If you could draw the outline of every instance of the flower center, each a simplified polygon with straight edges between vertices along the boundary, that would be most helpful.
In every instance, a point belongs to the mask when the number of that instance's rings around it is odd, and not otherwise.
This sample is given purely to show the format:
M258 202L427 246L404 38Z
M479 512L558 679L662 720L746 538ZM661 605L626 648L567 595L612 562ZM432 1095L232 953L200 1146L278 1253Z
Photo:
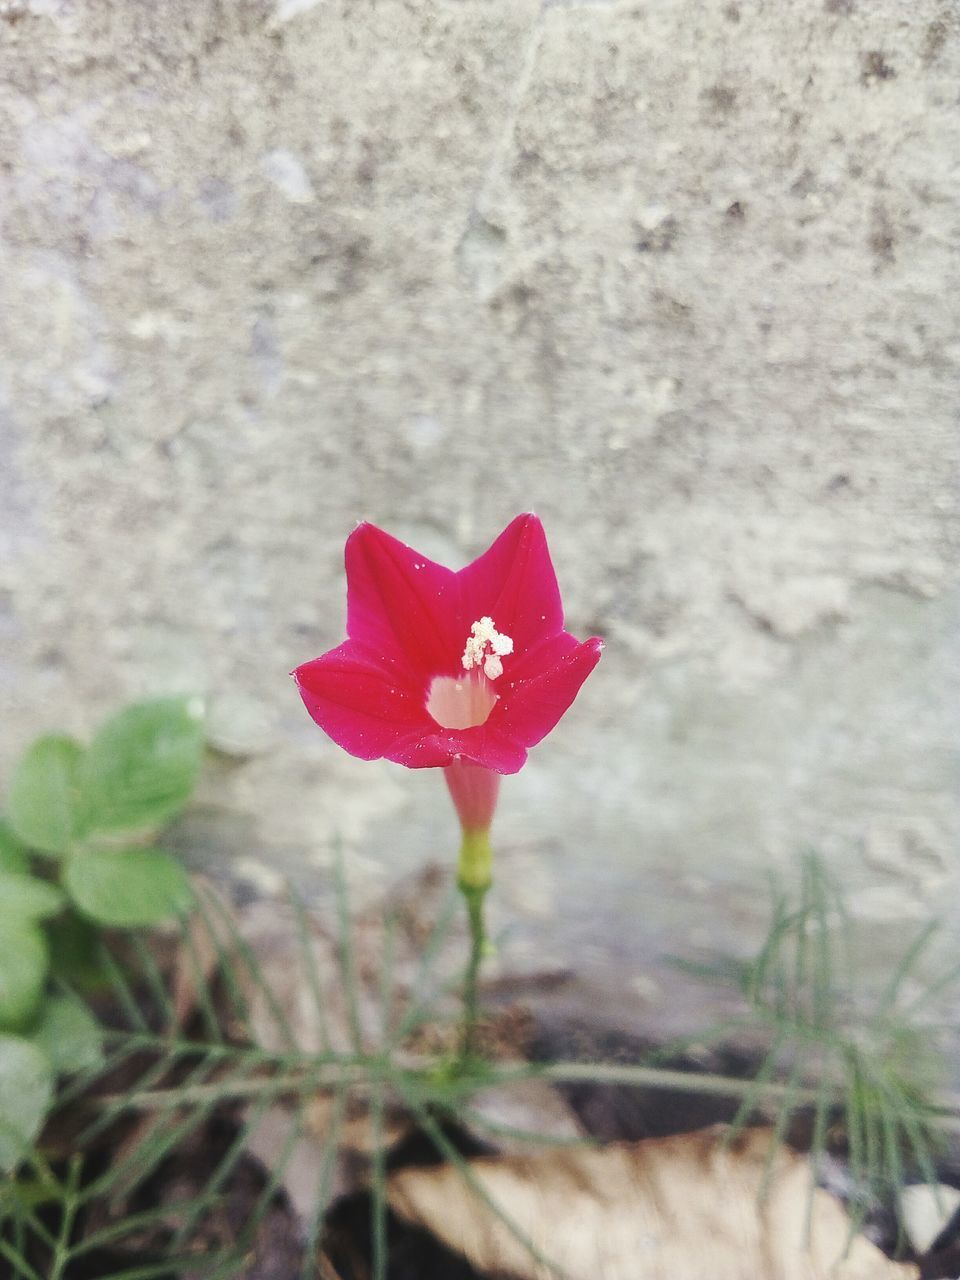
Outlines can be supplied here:
M427 700L427 711L442 728L463 729L476 727L485 723L498 699L490 683L503 674L502 658L512 653L514 647L512 638L498 632L491 618L485 616L472 624L461 661L462 666L467 674L461 677L436 676L431 683Z
M465 649L461 660L463 668L468 671L476 667L482 667L485 676L490 680L496 680L503 672L502 657L512 653L514 646L512 638L497 631L492 619L486 615L471 625L471 633L466 642Z
M427 713L442 727L448 729L465 729L484 724L498 699L489 682L477 673L460 677L436 676L431 683L427 701Z

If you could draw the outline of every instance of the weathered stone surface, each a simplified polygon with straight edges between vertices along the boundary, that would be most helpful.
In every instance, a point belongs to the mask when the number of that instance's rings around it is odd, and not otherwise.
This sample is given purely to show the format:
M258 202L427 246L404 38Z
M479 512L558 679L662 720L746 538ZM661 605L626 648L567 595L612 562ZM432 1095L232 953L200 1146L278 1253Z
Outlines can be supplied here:
M451 563L473 556L518 509L534 507L547 523L574 631L606 634L608 655L561 730L502 793L500 919L523 921L513 946L610 969L645 992L653 953L754 928L761 901L743 888L811 843L836 858L864 915L898 921L957 900L955 616L952 606L957 455L960 39L955 8L938 0L826 0L582 3L482 0L166 0L14 0L0 6L0 604L3 768L40 728L87 729L108 707L136 694L198 687L215 699L220 743L254 755L211 779L195 826L220 854L292 869L321 887L338 831L370 888L454 842L439 779L341 758L304 717L286 671L340 639L342 540L366 516Z

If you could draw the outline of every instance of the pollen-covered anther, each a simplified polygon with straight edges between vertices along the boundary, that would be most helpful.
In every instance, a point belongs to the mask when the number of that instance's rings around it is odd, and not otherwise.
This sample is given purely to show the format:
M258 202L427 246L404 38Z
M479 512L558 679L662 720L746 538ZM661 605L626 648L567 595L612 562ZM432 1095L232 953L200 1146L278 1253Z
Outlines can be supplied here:
M462 665L466 671L481 666L485 676L490 680L496 680L503 672L502 657L512 653L514 646L512 638L497 631L492 619L486 616L471 624L471 636L467 639L462 659Z
M495 654L490 654L485 658L483 666L484 674L488 679L493 680L502 675L503 669L503 665L500 657Z

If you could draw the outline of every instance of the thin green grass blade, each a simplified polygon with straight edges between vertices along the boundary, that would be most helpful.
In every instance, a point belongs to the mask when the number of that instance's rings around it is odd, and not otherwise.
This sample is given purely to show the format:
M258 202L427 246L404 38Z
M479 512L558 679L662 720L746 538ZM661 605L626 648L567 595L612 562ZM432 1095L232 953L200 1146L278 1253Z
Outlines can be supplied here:
M204 1189L203 1197L196 1202L195 1211L187 1217L174 1239L174 1247L183 1247L201 1215L207 1211L206 1196L217 1195L246 1150L251 1136L267 1111L277 1100L276 1091L270 1087L272 1081L264 1080L265 1090L237 1133ZM300 1083L301 1109L315 1091L315 1086L307 1076Z
M790 916L785 899L780 895L774 899L772 923L759 953L747 967L745 995L750 1003L759 1004L764 1002L764 991L769 979L769 972L780 946L783 937L790 927Z
M315 952L309 937L309 925L304 905L301 898L292 886L288 886L288 893L294 913L297 928L298 944L317 1019L322 1048L325 1053L331 1053L331 1042L321 981L317 965Z
M941 927L938 919L928 923L918 934L898 963L879 999L876 1008L876 1017L882 1017L892 1011L899 997L903 984Z
M557 1280L572 1280L556 1262L548 1258L493 1198L462 1156L444 1134L429 1112L413 1098L411 1105L421 1126L440 1154L455 1167L466 1184L530 1255L535 1262Z
M863 1225L867 1209L867 1200L862 1191L868 1184L866 1157L866 1123L862 1104L860 1074L856 1059L851 1056L847 1065L846 1125L848 1149L848 1159L855 1196L847 1206L850 1222L847 1240L847 1251Z
M239 932L236 923L228 912L212 896L209 904L230 936L231 949L237 958L232 962L236 965L243 964L251 981L263 997L267 1008L287 1048L295 1053L299 1047L288 1018L277 999L252 948Z
M370 1109L373 1147L371 1167L372 1183L371 1187L372 1207L372 1280L386 1280L387 1265L386 1190L384 1135L384 1094L382 1083L373 1093Z
M305 1248L300 1280L314 1280L316 1257L323 1225L332 1190L332 1181L340 1144L340 1139L346 1110L347 1094L346 1089L340 1089L335 1096L334 1107L324 1152L324 1157L316 1201L305 1234Z
M58 1086L55 1101L55 1109L60 1110L88 1092L98 1080L105 1079L120 1067L122 1063L139 1051L137 1047L124 1042L114 1051L106 1054L103 1061L97 1066L81 1071L70 1077L69 1081Z
M409 996L408 1006L393 1039L392 1044L401 1044L420 1022L429 1021L431 1016L427 1008L434 1000L433 994L425 990L436 959L449 934L452 923L459 905L459 894L454 885L451 890L424 946ZM459 976L451 982L451 990L458 989L461 980Z
M18 1216L13 1223L13 1237L14 1235L13 1248L18 1256L25 1259L25 1255L27 1248L27 1231L24 1223Z
M816 1167L826 1153L827 1126L830 1104L830 1096L827 1053L823 1053L819 1065L817 1091L814 1114L814 1120L810 1151L810 1167L811 1171L805 1208L804 1237L804 1246L809 1246L811 1238L814 1201L814 1194L816 1186Z
M121 1241L131 1235L155 1225L164 1223L181 1210L186 1210L193 1206L193 1200L185 1200L126 1215L121 1219L85 1236L71 1247L71 1257L77 1258L89 1252ZM204 1190L204 1209L218 1208L227 1201L225 1196L214 1196L208 1199Z
M815 928L816 953L813 971L811 998L811 1012L813 1024L817 1029L834 1026L836 1006L836 988L833 950L831 940L831 915L830 889L824 871L818 862L811 860L809 885L812 899L811 907Z
M765 1203L769 1193L775 1158L785 1136L788 1125L796 1109L796 1097L801 1075L801 1061L796 1057L789 1072L786 1084L786 1091L778 1105L771 1139L765 1159L759 1190L759 1199L761 1204Z
M700 980L728 987L732 985L743 990L748 980L749 963L736 956L723 953L712 953L712 959L696 960L681 955L667 954L661 956L662 961L675 970Z
M350 1032L355 1051L358 1055L364 1053L363 1038L359 1013L358 991L352 931L349 908L349 899L342 854L342 848L338 840L335 851L334 870L338 924L338 957L347 1003L347 1009Z
M240 982L236 955L225 947L212 915L208 897L215 901L216 894L206 893L201 889L195 895L195 912L202 922L208 939L216 955L218 972L223 980L227 1005L225 1014L228 1021L236 1021L247 1039L254 1039L250 1021L250 1011ZM224 909L221 903L217 903L222 914Z
M795 1020L799 1022L809 1020L809 1015L804 1006L804 998L807 992L809 951L809 914L804 910L795 930L794 949L794 966L790 1005ZM805 908L810 898L809 882L811 873L809 860L804 859L801 865L801 900Z
M132 1028L146 1032L150 1030L132 990L110 950L102 944L99 950L99 962L104 969L120 1005Z
M18 1208L17 1219L24 1225L51 1250L56 1250L58 1241L43 1223L32 1208L22 1206Z
M865 1140L865 1152L867 1176L870 1186L876 1191L883 1188L885 1168L883 1154L881 1117L875 1092L865 1080L864 1085L863 1107ZM866 1070L862 1073L866 1078Z
M254 1238L271 1204L281 1187L283 1178L294 1149L304 1132L304 1113L308 1098L303 1094L299 1099L294 1111L292 1124L279 1156L269 1171L269 1176L255 1203L244 1227L242 1241L240 1245L241 1250L249 1245Z
M145 982L163 1017L165 1025L171 1025L173 1020L173 1009L167 988L158 967L154 956L139 932L133 930L130 939L137 956L138 963Z
M143 1264L124 1269L99 1279L101 1280L168 1280L171 1275L175 1274L179 1277L209 1266L209 1258L184 1256L179 1258L166 1260L162 1262ZM238 1268L235 1263L234 1272Z
M907 1005L901 1015L906 1019L910 1019L940 994L960 980L960 964L949 968L932 982Z
M109 1128L128 1107L126 1095L120 1095L116 1101L104 1106L96 1117L81 1131L76 1140L78 1149L87 1150L105 1130ZM156 1062L146 1069L143 1075L138 1079L136 1087L137 1091L151 1088L170 1073L178 1057L182 1056L171 1046L170 1051L162 1053ZM196 1052L196 1047L191 1051Z
M942 1213L944 1208L939 1191L940 1181L934 1162L934 1147L924 1130L926 1125L917 1117L917 1107L902 1090L899 1081L891 1078L888 1082L888 1086L893 1094L899 1122L906 1136L918 1168L928 1186L935 1190L935 1204Z
M186 1120L174 1125L170 1123L173 1116L184 1109L179 1087L171 1091L170 1100L151 1114L151 1127L146 1136L126 1158L116 1162L83 1191L85 1200L114 1195L118 1186L124 1185L124 1194L129 1195L153 1170L171 1149L199 1122L211 1104L190 1110ZM206 1083L210 1075L219 1069L219 1064L203 1059L188 1075L180 1087L189 1087L199 1082ZM124 1110L125 1098L118 1101L118 1112ZM127 1181L135 1169L137 1173L132 1182ZM81 1142L81 1149L87 1144Z
M774 1043L764 1060L759 1070L745 1092L734 1116L724 1137L724 1146L729 1146L742 1131L749 1117L758 1107L759 1101L763 1096L764 1088L774 1075L784 1041L784 1037L779 1037Z
M198 954L196 940L188 922L183 928L181 945L187 954L198 1003L208 1043L217 1044L223 1043L223 1035L209 983L201 958Z
M900 1195L905 1185L905 1179L901 1151L901 1140L896 1109L892 1106L884 1088L878 1083L876 1091L879 1116L884 1174L884 1185L890 1188L893 1199L897 1226L896 1251L900 1255L906 1239L900 1205Z
M239 1130L205 1186L202 1195L195 1200L188 1211L172 1242L174 1248L184 1247L201 1217L209 1212L210 1204L208 1197L218 1198L221 1189L245 1152L251 1135L275 1101L273 1095L264 1095L255 1105Z
M396 932L397 924L396 917L391 913L386 916L384 924L385 928L384 937L383 955L380 971L379 997L380 1005L380 1032L383 1044L388 1045L393 1042L390 1029L394 1016L395 995L394 974L396 947Z
M687 1055L721 1041L734 1039L739 1032L745 1030L756 1030L756 1015L752 1013L720 1022L699 1032L676 1038L650 1049L639 1058L638 1065L654 1066L663 1061Z
M15 1269L13 1273L14 1280L45 1280L32 1267L27 1261L23 1254L6 1241L0 1239L0 1255L8 1261Z

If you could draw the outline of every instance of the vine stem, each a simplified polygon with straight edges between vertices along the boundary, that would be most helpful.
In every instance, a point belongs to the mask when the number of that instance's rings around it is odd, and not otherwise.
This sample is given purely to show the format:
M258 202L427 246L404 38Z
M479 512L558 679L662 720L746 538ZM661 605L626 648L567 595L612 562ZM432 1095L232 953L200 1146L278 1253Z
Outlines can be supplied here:
M71 1240L74 1224L80 1201L79 1190L81 1171L81 1157L76 1153L70 1160L66 1182L64 1188L63 1209L61 1219L59 1236L51 1262L50 1280L60 1280L66 1273L66 1268L70 1258Z
M484 901L489 885L478 886L461 883L460 887L466 903L470 930L470 953L464 981L464 1013L461 1046L461 1061L467 1062L476 1055L476 1040L479 1012L478 983L480 970L486 943L484 920Z
M480 968L486 944L484 920L484 900L492 882L492 851L489 838L489 828L471 828L465 826L460 850L457 883L466 903L470 932L470 952L464 982L464 1010L459 1062L462 1069L476 1056L477 1027L479 1008L478 983Z
M92 1101L94 1108L144 1112L167 1108L176 1103L193 1106L209 1101L338 1088L372 1089L399 1077L431 1076L438 1064L432 1057L398 1053L391 1062L377 1056L364 1059L345 1057L287 1073L223 1081L206 1085L136 1091L126 1095L106 1095ZM792 1088L778 1081L767 1081L758 1086L755 1080L689 1071L613 1063L567 1062L540 1064L519 1061L498 1063L483 1075L484 1084L506 1086L536 1077L560 1084L584 1082L677 1090L694 1094L738 1097L755 1090L758 1099L781 1100L789 1089L796 1102L813 1105L824 1092L831 1103L842 1102L844 1095L840 1081L821 1081L817 1087ZM928 1119L941 1132L960 1134L960 1094L936 1091L931 1098L936 1109Z

